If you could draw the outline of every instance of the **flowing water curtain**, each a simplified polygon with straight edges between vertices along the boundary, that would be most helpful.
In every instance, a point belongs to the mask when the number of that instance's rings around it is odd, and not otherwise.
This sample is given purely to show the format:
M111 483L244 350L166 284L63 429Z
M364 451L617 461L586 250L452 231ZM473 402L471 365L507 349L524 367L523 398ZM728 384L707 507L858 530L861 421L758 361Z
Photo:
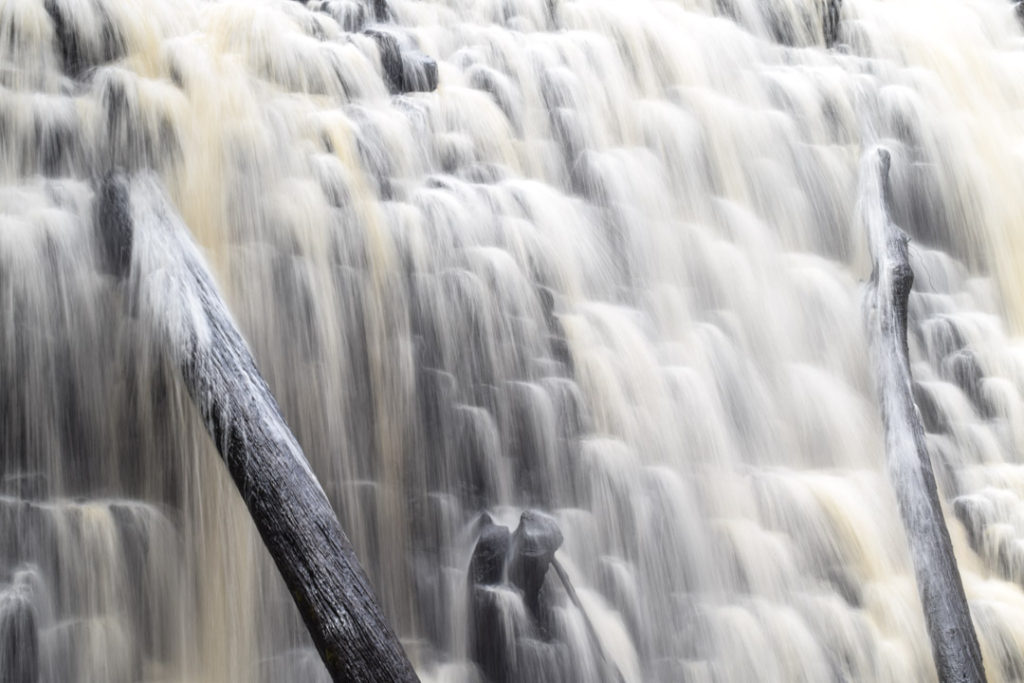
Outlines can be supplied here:
M424 678L471 680L466 574L480 512L511 528L528 505L555 514L566 540L558 554L608 656L627 680L929 679L934 673L902 532L888 487L858 301L868 256L854 217L857 160L863 146L884 140L892 150L896 221L915 238L910 334L916 400L924 418L941 494L959 519L951 527L990 680L1011 680L1020 669L1020 389L1018 248L1020 37L1010 2L843 2L835 48L826 52L822 2L391 2L387 18L355 2L193 3L13 0L0 6L0 85L0 314L0 411L5 505L19 512L19 545L3 552L4 589L32 595L43 661L108 667L104 679L316 680L325 674L200 425L101 258L94 192L109 169L154 169L200 243L278 401L366 565L392 622ZM511 677L600 676L594 648L577 608L553 586L554 629L540 635L514 592L500 594L518 663ZM399 50L437 59L438 92L393 95L379 38L361 31L389 21ZM34 519L64 519L64 534L43 538ZM106 511L120 504L151 521L127 524ZM121 575L133 591L111 593L105 583Z

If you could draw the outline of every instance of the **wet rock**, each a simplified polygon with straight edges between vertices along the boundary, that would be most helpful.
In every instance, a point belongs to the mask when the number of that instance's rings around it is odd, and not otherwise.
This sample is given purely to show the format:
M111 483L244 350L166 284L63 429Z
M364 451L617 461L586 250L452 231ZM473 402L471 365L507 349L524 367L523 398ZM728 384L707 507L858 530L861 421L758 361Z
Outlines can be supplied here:
M46 0L44 6L53 23L57 46L62 60L65 73L73 77L78 77L92 67L118 59L126 53L126 42L120 30L101 4L89 0L76 4L58 0Z
M8 474L0 478L0 495L6 495L21 499L38 501L47 498L49 487L46 475L38 472L25 472Z
M517 643L516 650L517 654L516 663L516 681L552 681L556 680L571 681L576 669L573 665L572 658L568 648L564 643L552 642L529 638L523 638Z
M515 85L510 78L496 69L480 64L475 64L466 71L467 82L474 88L489 93L496 104L504 114L515 131L522 131L523 118L521 97L517 94Z
M741 3L734 0L715 0L714 13L730 18L755 33L765 32L770 39L782 45L793 47L807 47L814 43L807 42L817 34L816 22L820 20L825 46L830 48L837 43L839 35L841 0L818 0L817 7L810 3L790 3L777 0L760 0L756 3Z
M459 477L463 488L463 498L474 508L478 509L484 505L484 501L494 499L500 488L500 478L498 474L501 470L502 450L497 425L489 412L481 408L469 406L459 406L454 412L456 451L459 455L458 460Z
M468 574L471 610L469 624L470 654L490 682L501 683L506 680L512 666L510 645L514 644L514 633L508 630L508 620L504 618L507 609L502 593L493 589L504 581L506 564L511 546L511 533L507 527L494 524L490 516L484 512L478 523L479 537L472 556Z
M510 614L506 591L505 593L492 587L472 587L469 639L471 657L477 665L488 683L507 683L515 678L515 663L516 633L514 613Z
M400 92L427 92L435 90L438 84L438 74L436 60L417 50L407 50L402 52L402 69L400 87Z
M469 629L470 653L486 678L493 683L522 679L519 662L522 648L528 640L543 644L537 637L547 639L546 612L542 590L547 572L557 550L563 542L563 536L554 519L544 513L528 510L523 513L516 531L512 534L507 527L495 524L489 515L483 514L478 522L479 536L470 563L468 577L471 609Z
M913 396L926 432L938 434L949 432L949 422L948 418L934 398L928 387L918 382L913 382Z
M389 33L377 30L367 30L365 34L374 39L377 45L385 78L392 92L401 92L402 70L402 62L400 48L396 37Z
M402 48L395 34L371 28L364 33L373 38L377 44L384 74L390 90L394 94L414 92L427 92L436 89L438 81L437 65L435 61L418 50Z
M369 0L369 3L372 8L374 17L376 21L381 22L390 21L392 18L392 14L389 6L387 0Z
M39 637L35 611L31 601L31 596L23 586L10 586L5 589L0 589L0 681L16 683L34 683L39 680Z
M829 581L842 598L851 606L859 608L863 603L863 597L861 585L856 574L847 567L839 565L830 565L824 570Z
M563 542L563 536L555 520L544 513L529 510L522 513L519 525L512 537L512 547L508 570L509 580L523 591L525 603L535 618L540 618L541 608L541 593L547 572L557 550Z
M826 3L823 12L823 31L826 47L832 47L838 41L840 26L840 13L842 0L825 0Z
M469 569L469 580L472 586L498 585L503 579L506 561L512 540L512 535L507 527L494 524L492 518L485 513L481 518L479 524L480 531L478 540L473 552Z
M563 479L553 465L553 447L557 439L552 405L547 394L537 384L521 382L509 383L510 415L513 427L511 440L508 447L509 455L515 464L516 487L526 495L528 500L537 503L562 500L557 484Z
M995 415L995 411L986 398L982 389L982 384L985 377L985 373L974 353L967 349L963 349L947 356L942 362L942 367L945 375L950 379L968 396L980 415L989 419Z
M111 174L104 181L98 195L95 228L99 238L98 243L102 250L101 259L107 272L121 279L127 275L130 268L132 248L132 226L127 185L123 178Z
M953 502L953 510L955 515L967 532L970 547L980 554L984 554L984 531L991 521L994 513L994 507L991 502L977 495L966 495L955 498Z
M319 9L334 18L343 30L353 32L360 30L365 26L367 19L367 9L363 4L346 0L329 0L321 5Z

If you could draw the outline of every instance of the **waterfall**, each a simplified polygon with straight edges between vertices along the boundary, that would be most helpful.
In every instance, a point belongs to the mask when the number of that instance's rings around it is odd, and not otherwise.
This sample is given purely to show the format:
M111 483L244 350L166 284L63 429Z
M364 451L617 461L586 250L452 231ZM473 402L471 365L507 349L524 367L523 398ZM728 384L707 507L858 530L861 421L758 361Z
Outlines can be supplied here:
M891 151L894 219L910 236L915 281L908 325L914 392L990 682L1024 677L1024 178L1024 36L1013 3L1003 0L94 0L0 0L0 671L22 683L322 682L330 679L167 353L166 331L144 314L146 291L174 288L158 259L135 259L128 279L101 187L111 172L151 175L196 241L420 677L432 683L579 682L922 681L936 678L907 545L890 482L860 299L871 267L857 208L858 160L877 144ZM557 555L566 585L548 571L543 620L512 584L470 587L470 558L487 519L512 529L527 508L552 516L565 539ZM482 637L501 664L489 673L476 651Z

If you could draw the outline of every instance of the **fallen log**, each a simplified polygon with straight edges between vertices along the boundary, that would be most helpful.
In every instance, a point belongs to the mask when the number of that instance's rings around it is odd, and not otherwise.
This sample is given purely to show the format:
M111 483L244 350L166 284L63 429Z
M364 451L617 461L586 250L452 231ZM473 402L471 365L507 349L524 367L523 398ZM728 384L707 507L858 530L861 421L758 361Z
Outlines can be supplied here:
M942 683L981 682L986 680L979 646L941 506L920 417L913 401L907 337L908 300L914 276L909 260L908 236L891 220L890 154L885 148L870 151L862 164L860 211L867 231L873 268L866 295L865 312L884 426L888 467L908 541L937 673Z
M566 571L557 558L552 558L551 565L562 584L571 602L577 609L583 618L593 651L597 653L600 660L602 672L602 680L612 681L614 683L624 683L624 679L618 667L607 655L596 630Z
M161 341L170 360L180 369L182 379L224 461L269 552L280 571L333 681L411 682L418 679L399 642L383 616L367 578L327 498L281 414L184 223L176 213L154 176L108 177L99 193L99 216L116 217L115 225L99 225L122 240L130 238L133 307ZM120 255L126 247L108 243L104 246Z

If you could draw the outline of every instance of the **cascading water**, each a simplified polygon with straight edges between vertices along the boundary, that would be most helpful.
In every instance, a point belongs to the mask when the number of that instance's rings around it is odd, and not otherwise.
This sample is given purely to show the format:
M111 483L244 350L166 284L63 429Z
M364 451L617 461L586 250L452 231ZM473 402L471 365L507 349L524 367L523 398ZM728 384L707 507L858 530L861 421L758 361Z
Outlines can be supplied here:
M493 636L508 681L623 681L912 681L936 677L903 533L889 481L859 300L870 267L857 210L858 158L876 143L891 149L896 220L914 237L910 332L915 390L990 682L1024 678L1024 345L1024 276L1024 35L1007 0L845 0L753 0L480 0L309 1L2 0L0 21L0 671L40 682L325 681L327 674L158 338L110 254L111 235L98 194L108 172L153 173L204 252L265 376L367 569L389 618L424 681L479 681L473 642ZM526 507L554 515L566 539L558 554L583 610L548 576L551 623L540 629L516 589L488 587L498 619L474 635L467 575L482 512L511 527ZM437 60L436 92L396 94L376 30Z

